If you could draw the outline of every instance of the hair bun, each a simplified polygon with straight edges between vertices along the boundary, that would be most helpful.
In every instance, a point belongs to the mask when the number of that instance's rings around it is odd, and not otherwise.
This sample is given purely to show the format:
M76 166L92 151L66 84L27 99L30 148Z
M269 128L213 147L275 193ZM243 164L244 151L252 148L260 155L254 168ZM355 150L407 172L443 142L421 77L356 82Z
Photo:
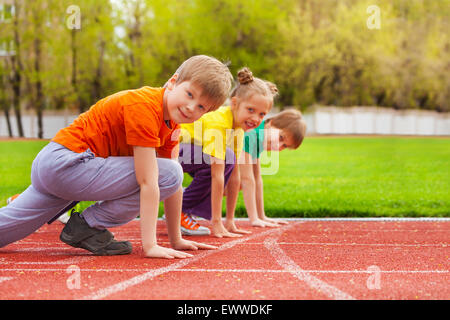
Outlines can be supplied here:
M253 81L253 75L251 71L246 66L239 71L238 70L238 75L237 73L239 83L243 85L247 84Z
M266 83L270 91L274 97L278 95L279 91L276 85L273 83L269 81L266 81Z

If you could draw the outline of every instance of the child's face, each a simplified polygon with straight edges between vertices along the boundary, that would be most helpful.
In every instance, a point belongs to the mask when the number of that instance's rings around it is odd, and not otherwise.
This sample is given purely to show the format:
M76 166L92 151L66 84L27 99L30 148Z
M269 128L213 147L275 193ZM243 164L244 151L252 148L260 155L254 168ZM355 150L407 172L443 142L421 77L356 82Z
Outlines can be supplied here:
M181 83L176 84L176 75L168 81L164 98L165 110L165 120L167 115L170 119L179 124L184 123L191 123L197 120L211 108L210 102L208 97L203 96L201 87L189 81L185 81Z
M287 148L293 149L294 145L292 135L288 131L274 127L269 122L265 127L264 144L265 150L270 151L281 151Z
M273 99L260 95L255 94L246 100L242 100L234 96L231 100L231 107L233 112L234 122L234 128L239 127L246 131L252 130L260 125L263 119L271 109L273 103Z

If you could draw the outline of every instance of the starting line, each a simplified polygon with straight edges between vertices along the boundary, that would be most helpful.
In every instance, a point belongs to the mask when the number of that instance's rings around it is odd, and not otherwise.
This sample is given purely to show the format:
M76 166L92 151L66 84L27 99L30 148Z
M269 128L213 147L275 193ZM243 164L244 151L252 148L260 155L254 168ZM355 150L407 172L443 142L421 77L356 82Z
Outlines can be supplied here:
M391 221L400 222L450 222L450 217L319 217L315 218L303 217L299 218L287 217L288 218L280 217L267 217L275 220L298 221L306 222L311 221L340 221L359 222L363 221L376 222L393 222ZM236 217L233 219L240 221L248 221L248 218ZM208 221L205 219L200 217L196 217L196 220L202 221ZM160 217L158 220L165 221L165 219ZM135 218L134 220L139 221L139 218Z
M301 221L305 222L312 221L340 221L359 222L363 221L378 222L386 222L384 221L393 222L391 221L400 222L450 222L450 217L336 217L314 218L276 218L268 217L276 220L297 221ZM248 220L248 218L234 218L237 220L243 221Z

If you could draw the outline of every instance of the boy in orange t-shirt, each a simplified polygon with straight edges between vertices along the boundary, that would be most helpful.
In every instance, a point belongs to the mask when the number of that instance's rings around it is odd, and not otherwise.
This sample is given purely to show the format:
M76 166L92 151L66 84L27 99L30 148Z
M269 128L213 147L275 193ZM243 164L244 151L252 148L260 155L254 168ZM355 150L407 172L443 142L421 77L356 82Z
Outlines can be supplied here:
M129 241L116 241L107 228L123 225L140 215L141 235L144 255L148 257L183 258L192 256L179 250L211 249L215 247L183 239L179 229L181 211L183 171L177 161L179 124L193 122L207 112L217 109L226 99L231 88L232 77L227 67L214 58L206 56L194 56L184 62L177 73L172 76L164 88L143 87L139 89L122 91L100 100L86 112L80 115L70 126L59 131L49 144L41 150L33 162L31 176L31 185L16 199L0 210L0 247L24 238L66 210L78 201L98 201L80 213L73 212L59 238L70 246L83 248L97 255L129 254L132 249ZM173 249L159 246L156 240L156 229L159 201L164 201L164 205L170 243Z

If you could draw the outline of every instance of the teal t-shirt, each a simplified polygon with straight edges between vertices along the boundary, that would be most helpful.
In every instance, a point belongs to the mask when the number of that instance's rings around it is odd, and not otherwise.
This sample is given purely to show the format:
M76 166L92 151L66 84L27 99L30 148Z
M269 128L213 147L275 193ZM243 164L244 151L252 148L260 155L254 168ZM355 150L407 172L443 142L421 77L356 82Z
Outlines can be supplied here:
M247 132L245 132L244 139L244 143L243 150L251 155L253 159L255 159L259 158L261 154L264 150L263 148L264 136L264 128L265 120L263 120L260 125L256 128Z

